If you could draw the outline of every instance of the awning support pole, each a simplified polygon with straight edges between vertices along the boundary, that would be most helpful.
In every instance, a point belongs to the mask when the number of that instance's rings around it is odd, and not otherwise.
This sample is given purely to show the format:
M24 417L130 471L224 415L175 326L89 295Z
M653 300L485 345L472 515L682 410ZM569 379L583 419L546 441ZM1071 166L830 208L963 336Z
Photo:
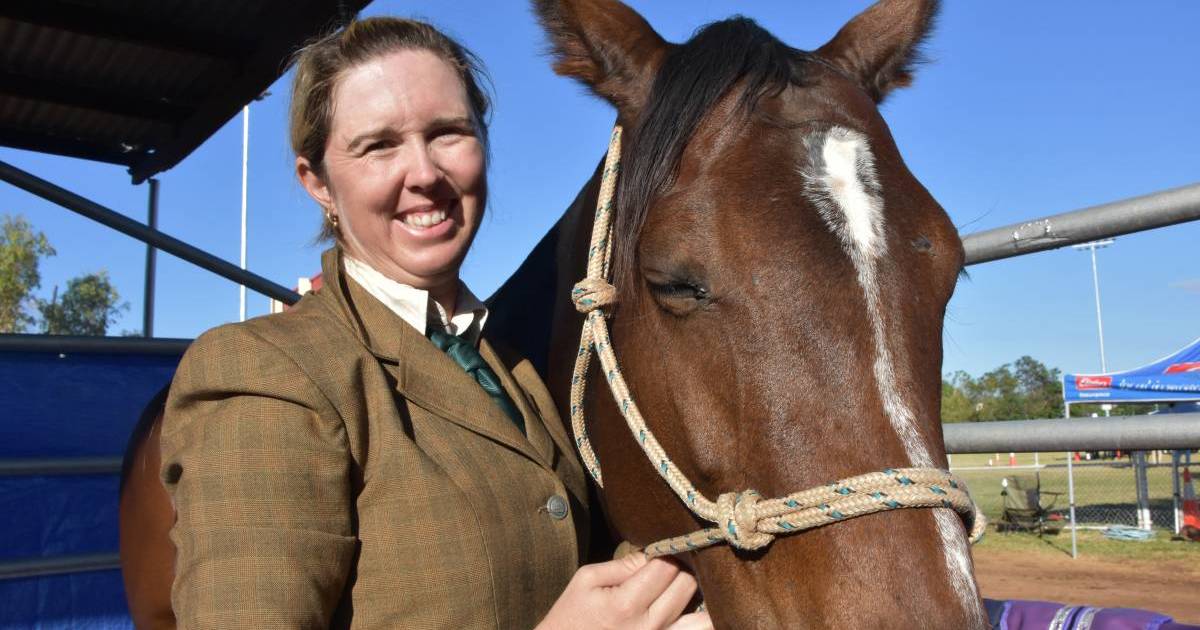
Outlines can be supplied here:
M149 338L153 337L153 323L155 292L156 258L156 248L148 242L146 252L144 291L143 327L142 325L143 336ZM155 178L149 178L148 183L148 212L147 225L150 230L157 230L159 181Z

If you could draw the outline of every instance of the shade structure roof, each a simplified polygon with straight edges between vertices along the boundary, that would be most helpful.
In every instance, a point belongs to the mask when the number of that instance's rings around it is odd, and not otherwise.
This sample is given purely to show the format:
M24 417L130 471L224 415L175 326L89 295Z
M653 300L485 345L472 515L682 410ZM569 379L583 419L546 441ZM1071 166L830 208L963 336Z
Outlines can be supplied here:
M1089 403L1200 401L1200 338L1180 350L1147 365L1127 371L1102 374L1064 374L1063 391L1067 404Z
M282 75L293 52L314 36L347 21L371 0L3 0L0 4L0 145L94 160L127 166L135 184L174 166Z

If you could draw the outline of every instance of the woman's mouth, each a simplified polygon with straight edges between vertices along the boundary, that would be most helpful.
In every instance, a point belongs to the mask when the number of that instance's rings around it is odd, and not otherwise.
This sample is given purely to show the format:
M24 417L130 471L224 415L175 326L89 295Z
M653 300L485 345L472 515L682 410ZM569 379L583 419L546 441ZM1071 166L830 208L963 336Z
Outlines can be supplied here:
M405 225L417 231L425 230L438 225L447 220L449 214L443 209L434 208L426 210L415 210L406 212L399 217Z

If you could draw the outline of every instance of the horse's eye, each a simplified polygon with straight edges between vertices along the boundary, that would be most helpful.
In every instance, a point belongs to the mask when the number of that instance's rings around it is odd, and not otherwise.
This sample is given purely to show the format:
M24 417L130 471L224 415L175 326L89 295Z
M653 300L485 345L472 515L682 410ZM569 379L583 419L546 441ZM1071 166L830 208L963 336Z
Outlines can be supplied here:
M655 300L663 309L677 316L685 316L700 308L709 304L713 301L710 291L705 287L695 282L677 280L657 281L648 279L648 285Z
M656 296L669 299L687 299L698 300L705 299L708 293L707 290L694 284L686 282L673 282L665 284L658 284L650 283L650 287Z

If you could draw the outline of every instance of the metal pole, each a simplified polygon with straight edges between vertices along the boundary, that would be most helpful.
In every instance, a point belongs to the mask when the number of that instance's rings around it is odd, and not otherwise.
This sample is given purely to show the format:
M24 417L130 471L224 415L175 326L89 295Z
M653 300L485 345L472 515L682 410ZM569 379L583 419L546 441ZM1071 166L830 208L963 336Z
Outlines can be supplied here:
M1200 219L1200 183L1182 187L975 233L962 237L968 265L986 262L1157 228Z
M1107 369L1102 322L1100 294L1098 280L1098 273L1096 253L1098 243L1094 241L1088 244L1091 254L1097 320L1102 373L1108 373Z
M1181 503L1181 485L1179 471L1179 463L1181 454L1179 450L1173 450L1171 455L1172 467L1172 476L1173 498L1172 502L1173 512L1173 533L1177 535L1180 533L1182 524Z
M973 453L1018 452L1084 450L1119 450L1126 451L1164 449L1200 449L1200 412L1139 416L1119 416L1091 418L1045 419L960 423L945 424L942 428L947 452L956 454Z
M1071 530L1071 556L1073 559L1077 558L1077 526L1075 504L1075 498L1073 478L1073 452L1067 452L1068 493L1069 509L1069 518ZM1069 408L1069 403L1064 400L1064 417L1070 419Z
M153 337L153 321L155 296L156 250L152 244L147 244L145 267L143 323L142 329L144 337ZM148 213L147 226L152 230L157 230L159 182L156 178L149 178L148 183Z
M111 570L120 568L119 554L114 553L104 553L100 554L75 555L0 562L0 580L19 579L43 576L61 575L84 572Z
M146 226L123 215L0 160L0 179L125 234L152 245L161 250L230 280L243 284L256 291L290 305L299 300L300 296L293 291L258 275L244 270L180 240Z
M241 205L240 259L240 268L245 271L247 264L247 184L249 117L249 108L248 104L243 107L243 135ZM246 285L239 285L239 321L246 321Z
M1135 486L1137 502L1137 522L1139 528L1148 531L1152 529L1152 520L1150 511L1149 500L1146 451L1139 450L1131 454L1135 476Z

